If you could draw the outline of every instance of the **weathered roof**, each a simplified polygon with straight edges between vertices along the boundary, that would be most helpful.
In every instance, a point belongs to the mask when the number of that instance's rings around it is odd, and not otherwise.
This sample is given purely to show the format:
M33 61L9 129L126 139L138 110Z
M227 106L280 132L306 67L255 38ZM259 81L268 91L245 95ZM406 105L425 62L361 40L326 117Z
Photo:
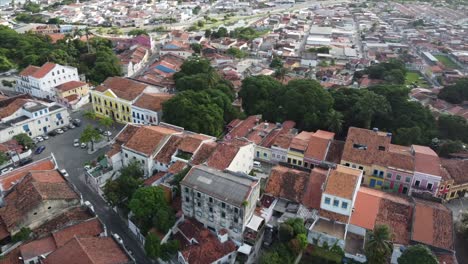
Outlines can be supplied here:
M65 83L64 83L58 86L56 86L56 89L61 91L62 92L68 91L73 89L81 87L87 85L87 83L79 81L70 81Z
M102 85L96 87L95 90L103 93L109 89L118 97L125 100L130 101L134 100L136 98L145 90L148 85L143 83L120 77L108 77Z
M144 154L150 156L157 148L161 147L160 145L165 141L167 137L173 134L177 133L177 131L165 127L159 126L145 126L137 128L138 129L123 146L125 147Z
M341 165L337 165L336 169L332 169L329 174L324 191L324 193L343 198L351 200L353 199L353 196L360 183L359 178L362 172L361 170L354 169Z
M162 104L172 98L173 96L172 94L162 93L143 93L135 102L133 105L137 107L150 110L156 112L158 112L162 110Z
M213 168L202 165L199 165L192 168L181 182L181 185L187 186L203 193L205 193L218 199L237 206L241 206L243 202L247 200L251 192L253 186L258 185L258 181L246 176L240 176L233 174L220 171Z

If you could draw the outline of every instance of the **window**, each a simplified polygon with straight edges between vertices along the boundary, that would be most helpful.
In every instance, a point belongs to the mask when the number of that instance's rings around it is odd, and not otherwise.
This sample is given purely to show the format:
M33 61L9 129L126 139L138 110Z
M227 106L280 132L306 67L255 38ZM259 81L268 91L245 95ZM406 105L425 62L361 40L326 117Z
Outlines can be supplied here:
M444 188L442 185L440 188L441 192Z
M349 167L350 165L350 163L345 163L345 166Z
M416 180L414 185L417 187L419 187L420 183L420 181L418 180Z
M197 206L200 207L201 207L201 203L199 202L197 202Z
M201 193L199 192L197 192L197 197L200 198L201 197Z
M263 155L266 159L267 157L267 153L263 153Z
M222 218L225 218L226 216L225 212L222 212L221 215Z
M189 191L189 190L186 186L185 188L185 192L188 193Z
M356 165L354 164L353 163L352 168L356 168Z
M433 186L433 184L432 183L428 183L427 188L428 190L432 190Z
M209 202L212 203L213 203L213 198L211 197L209 197Z
M330 198L326 197L324 202L326 203L324 204L330 204L331 200Z
M383 171L379 171L379 177L383 178L384 174L384 172Z
M448 185L447 184L446 189L449 189L450 187L450 185Z
M367 150L367 146L362 144L353 144L353 148L361 150Z
M362 167L364 166L362 166L357 167L361 170L365 169Z
M188 202L189 202L189 197L187 197L189 196L185 197L185 201Z
M387 178L391 178L392 177L392 173L387 173Z
M51 206L48 206L50 207L46 208L50 210L51 208Z
M380 146L379 145L378 150L383 151L385 151L385 147L384 146Z
M223 201L221 204L222 209L223 208L227 207L226 206L226 205Z
M234 212L237 214L239 211L239 209L238 208L234 208Z
M211 207L209 207L209 212L212 213L213 213L213 208Z
M401 179L401 175L397 175L396 178L396 180L400 181Z
M258 157L260 156L260 152L258 150L256 153L257 158Z
M125 157L128 158L128 154L126 153L125 152Z
M308 165L310 165L306 162L304 162L304 167L308 168Z
M339 200L334 199L333 204L334 207L338 207L339 205Z
M373 171L373 175L376 176L378 175L378 170L374 169Z
M297 164L297 160L295 159L294 158L292 163L295 165Z
M341 205L342 209L347 209L348 205L348 203L346 202L342 202L342 203Z
M410 183L411 181L411 177L406 177L405 181L406 183Z
M298 163L299 167L300 166L302 165L302 161L299 160Z

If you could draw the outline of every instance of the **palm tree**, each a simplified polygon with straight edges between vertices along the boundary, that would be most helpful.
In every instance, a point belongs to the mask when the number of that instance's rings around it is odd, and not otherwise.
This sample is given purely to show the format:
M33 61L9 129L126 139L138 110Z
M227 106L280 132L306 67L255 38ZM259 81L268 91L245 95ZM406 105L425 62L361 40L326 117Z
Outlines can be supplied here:
M390 228L386 225L379 225L374 228L374 231L369 231L367 241L365 246L365 250L368 261L369 264L381 264L386 263L392 252L393 248L391 241L390 242L391 236L391 232Z
M334 111L334 110L330 112L328 119L328 128L329 130L334 132L337 134L341 133L343 126L342 128L343 122L343 114L337 111Z

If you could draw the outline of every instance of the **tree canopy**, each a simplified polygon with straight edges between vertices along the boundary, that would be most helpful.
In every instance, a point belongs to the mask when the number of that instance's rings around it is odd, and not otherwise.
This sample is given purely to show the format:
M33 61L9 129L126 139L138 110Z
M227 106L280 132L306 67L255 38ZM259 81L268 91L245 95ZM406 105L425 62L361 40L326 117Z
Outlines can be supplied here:
M374 65L367 68L366 71L369 75L369 78L374 79L378 79L383 80L388 83L395 84L404 84L407 71L403 62L399 60L393 60L392 60Z
M117 206L121 208L126 208L130 199L138 188L142 185L143 181L143 172L138 163L132 162L120 170L120 175L117 179L113 180L108 180L103 188L104 196L109 204L113 206Z
M434 255L430 250L430 249L423 245L419 244L415 245L414 245L407 247L398 260L398 264L413 264L417 263L432 264L437 264L438 262L437 258Z
M377 264L386 263L392 252L392 248L391 237L392 236L390 228L386 225L379 225L375 226L374 230L368 233L368 238L366 242L365 249L366 254L367 258L369 264Z
M31 149L34 145L34 141L25 133L21 133L19 134L14 136L13 139L14 139L21 145L25 148Z
M464 101L468 100L468 78L465 78L458 80L455 84L445 87L439 92L438 97L439 98L451 103L455 104L459 104L463 102Z

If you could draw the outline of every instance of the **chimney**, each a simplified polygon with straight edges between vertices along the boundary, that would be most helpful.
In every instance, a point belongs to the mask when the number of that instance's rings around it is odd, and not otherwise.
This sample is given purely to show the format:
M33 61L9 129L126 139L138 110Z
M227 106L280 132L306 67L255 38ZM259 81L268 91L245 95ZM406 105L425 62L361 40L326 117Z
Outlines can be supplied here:
M223 228L224 229L219 230L218 233L218 238L221 243L227 242L228 238L228 232L227 230Z

